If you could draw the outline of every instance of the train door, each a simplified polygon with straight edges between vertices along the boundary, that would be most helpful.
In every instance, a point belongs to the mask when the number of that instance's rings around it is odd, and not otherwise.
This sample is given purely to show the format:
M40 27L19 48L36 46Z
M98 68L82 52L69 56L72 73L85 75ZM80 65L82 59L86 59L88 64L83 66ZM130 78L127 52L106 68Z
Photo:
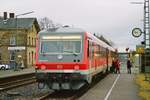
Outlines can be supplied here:
M88 39L88 54L89 64L89 68L91 71L92 65L92 41L91 43Z
M88 68L89 66L89 74L88 83L90 84L92 81L92 41L91 43L88 39L88 52L87 50L88 56L89 64Z
M108 66L109 60L109 51L107 47L106 50L106 67L107 67L106 71L110 70L109 69L109 64Z

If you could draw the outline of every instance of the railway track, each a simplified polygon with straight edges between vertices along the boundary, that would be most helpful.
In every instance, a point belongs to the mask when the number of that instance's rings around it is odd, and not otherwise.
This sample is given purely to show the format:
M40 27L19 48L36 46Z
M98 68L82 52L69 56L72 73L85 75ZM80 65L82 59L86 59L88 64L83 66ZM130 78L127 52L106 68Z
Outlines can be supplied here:
M50 91L48 90L47 92L47 90L40 93L38 91L36 95L35 94L36 92L32 94L34 94L33 97L31 93L31 98L33 99L34 97L34 100L75 100L79 98L95 85L102 79L107 75L102 75L104 76L100 75L98 79L95 79L95 80L90 86L86 85L81 88L81 89L75 91L75 90L57 91ZM6 92L5 91L12 89L16 89L15 88L23 86L34 83L36 82L35 77L34 75L27 75L23 76L17 76L21 78L16 79L18 78L13 78L13 81L9 79L8 77L7 81L6 83L6 79L4 80L5 82L0 81L0 90L1 88L0 92L2 91ZM20 92L16 91L10 91L10 95L13 94L17 93L17 94ZM21 97L23 98L24 96L22 95ZM8 78L9 80L8 82ZM35 91L37 91L36 89ZM13 98L13 95L12 96Z
M62 91L48 92L44 94L37 98L35 99L38 100L50 100L48 99L52 100L50 99L55 100L75 100L82 96L84 94L90 89L94 87L99 81L100 83L100 79L101 80L108 74L103 74L105 75L100 75L99 77L94 80L94 81L90 86L86 85L84 86L80 89L75 91L76 90L72 91L71 90L69 91Z
M51 92L53 93L48 92L44 94L39 97L38 97L34 100L50 100L48 99L52 100L50 99L55 100L75 100L77 97L76 98L77 94L76 96L77 92L78 91L59 91L55 92Z
M9 90L15 88L25 85L31 84L36 82L35 76L34 73L29 73L31 74L26 74L22 75L14 76L4 78L0 78L1 82L0 80L0 92Z
M49 92L47 92L45 93L40 96L35 98L35 100L44 100L48 98L51 93Z

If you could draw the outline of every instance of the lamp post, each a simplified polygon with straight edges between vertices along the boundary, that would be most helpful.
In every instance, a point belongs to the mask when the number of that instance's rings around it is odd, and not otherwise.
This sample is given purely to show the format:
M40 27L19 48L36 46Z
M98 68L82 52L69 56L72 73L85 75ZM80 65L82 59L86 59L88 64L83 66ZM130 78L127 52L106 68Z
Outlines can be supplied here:
M16 33L18 33L18 19L17 21L18 16L22 16L27 15L35 12L33 11L29 12L28 12L16 15L15 17L16 21Z
M16 15L16 17L29 14L34 13L34 11L30 11L32 12L28 12L21 14Z
M16 24L16 40L14 41L16 42L18 35L18 17L21 16L27 15L35 12L33 11L29 12L28 12L16 15L15 17L16 21L15 20ZM17 70L19 66L17 65L20 65L20 62L16 62L15 60L15 65L14 70ZM15 54L16 56L14 57L17 57L16 59L18 59L17 53L16 55L16 51ZM15 44L16 44L17 43L15 43Z

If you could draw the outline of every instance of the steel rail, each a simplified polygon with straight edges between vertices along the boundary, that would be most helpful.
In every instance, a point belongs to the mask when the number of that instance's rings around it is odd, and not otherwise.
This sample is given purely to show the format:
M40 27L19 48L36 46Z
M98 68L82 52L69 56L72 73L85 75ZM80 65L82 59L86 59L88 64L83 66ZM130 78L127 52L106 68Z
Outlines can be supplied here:
M46 99L50 100L48 99L52 100L50 99L55 100L75 100L82 96L84 94L90 89L92 88L105 77L106 77L108 73L106 74L100 75L100 77L96 79L94 79L94 82L90 85L86 85L81 88L81 89L74 91L69 90L71 91L60 91L50 92L52 93L48 92L44 94L39 97L38 97L34 100L48 100Z
M12 77L11 75L11 77L3 78L2 80L0 83L0 92L6 91L11 89L26 85L34 83L36 83L36 79L34 75L35 74L28 74L27 76L23 75L18 75L18 77L16 76ZM2 82L3 81L4 79L4 82Z

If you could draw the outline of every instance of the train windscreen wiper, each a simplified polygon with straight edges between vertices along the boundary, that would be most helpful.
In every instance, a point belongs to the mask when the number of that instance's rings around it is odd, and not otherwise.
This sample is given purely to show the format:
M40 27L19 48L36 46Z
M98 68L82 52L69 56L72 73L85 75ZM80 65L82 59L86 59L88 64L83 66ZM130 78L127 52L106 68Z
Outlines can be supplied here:
M79 56L77 54L72 51L62 51L64 52L73 54L75 56Z

